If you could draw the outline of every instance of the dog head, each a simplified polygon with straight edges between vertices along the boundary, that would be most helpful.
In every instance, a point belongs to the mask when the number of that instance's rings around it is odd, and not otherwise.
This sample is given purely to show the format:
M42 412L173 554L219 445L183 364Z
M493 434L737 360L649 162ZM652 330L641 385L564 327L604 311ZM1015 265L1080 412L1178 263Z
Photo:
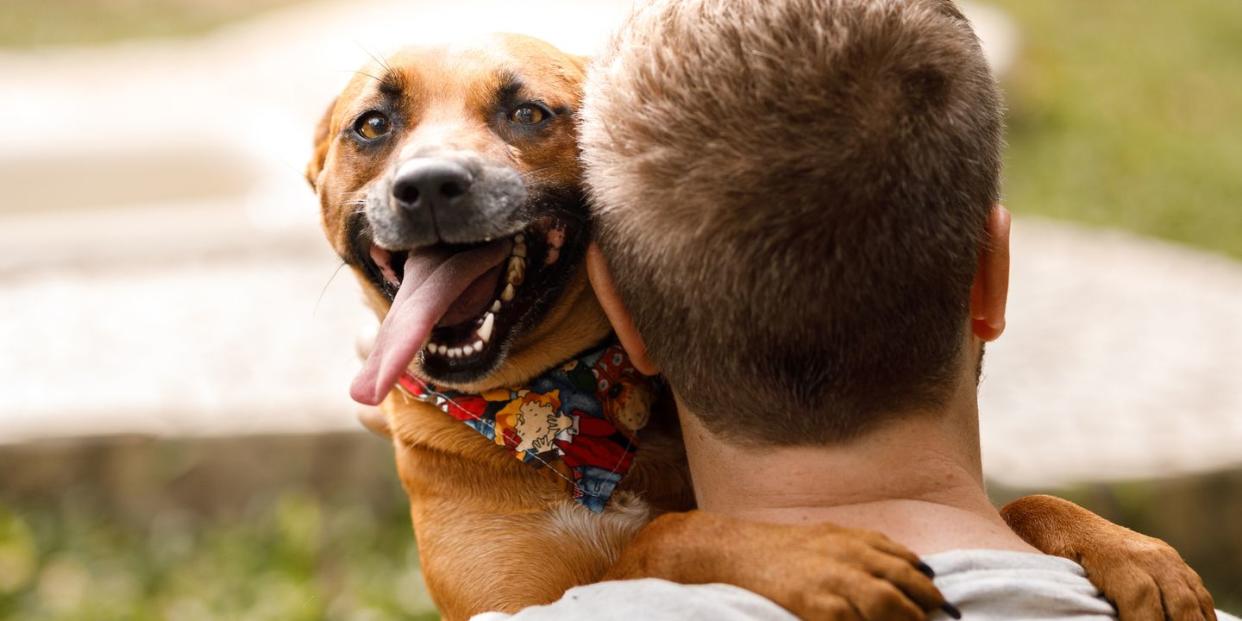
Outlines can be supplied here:
M314 154L306 175L320 198L324 230L337 252L357 273L372 305L384 319L373 351L352 389L355 400L377 404L391 389L400 374L407 371L437 384L477 390L527 379L605 337L608 327L587 285L581 260L589 237L574 115L580 102L585 61L531 38L500 34L475 45L409 49L364 68L333 103L316 131Z

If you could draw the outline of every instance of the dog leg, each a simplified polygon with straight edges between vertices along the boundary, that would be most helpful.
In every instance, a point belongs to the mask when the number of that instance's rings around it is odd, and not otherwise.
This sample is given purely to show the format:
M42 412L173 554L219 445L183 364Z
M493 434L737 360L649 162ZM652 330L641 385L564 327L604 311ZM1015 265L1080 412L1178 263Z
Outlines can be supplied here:
M1002 509L1002 515L1010 527L1029 544L1045 553L1074 560L1085 568L1089 579L1117 609L1121 621L1216 620L1213 600L1196 572L1188 566L1176 550L1161 540L1138 533L1109 521L1069 501L1045 495L1035 495L1018 499Z
M881 534L824 524L805 526L749 522L697 511L664 515L647 525L622 553L620 559L605 576L605 580L659 578L685 584L727 583L746 588L775 602L801 618L835 620L860 619L922 620L939 608L955 613L931 581L931 570L911 552Z

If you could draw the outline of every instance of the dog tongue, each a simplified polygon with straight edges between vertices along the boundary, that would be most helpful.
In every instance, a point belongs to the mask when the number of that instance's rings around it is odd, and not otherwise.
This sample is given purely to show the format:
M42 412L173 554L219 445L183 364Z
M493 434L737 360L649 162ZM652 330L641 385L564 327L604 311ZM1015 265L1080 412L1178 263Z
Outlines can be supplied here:
M351 395L356 402L377 406L392 389L398 379L427 341L432 330L453 304L475 280L505 259L509 251L509 242L497 242L479 248L455 254L438 251L412 252L406 262L403 280L389 311L381 325L373 348L361 371L352 384Z

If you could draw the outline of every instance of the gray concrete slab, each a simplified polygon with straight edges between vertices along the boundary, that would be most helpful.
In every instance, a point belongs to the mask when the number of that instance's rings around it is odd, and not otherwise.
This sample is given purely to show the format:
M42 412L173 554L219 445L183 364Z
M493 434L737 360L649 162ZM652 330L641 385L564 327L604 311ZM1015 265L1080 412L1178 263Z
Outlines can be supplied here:
M1242 465L1242 271L1242 264L1228 259L1114 231L1090 230L1038 219L1015 220L1011 293L1006 334L988 350L981 394L981 422L986 471L997 480L1014 486L1038 486L1079 481L1156 477Z
M100 269L94 265L33 270L0 281L0 385L0 443L49 438L123 434L182 436L314 432L357 429L346 390L354 369L353 336L365 320L352 276L346 272L327 286L339 263L316 247L312 251L193 257Z

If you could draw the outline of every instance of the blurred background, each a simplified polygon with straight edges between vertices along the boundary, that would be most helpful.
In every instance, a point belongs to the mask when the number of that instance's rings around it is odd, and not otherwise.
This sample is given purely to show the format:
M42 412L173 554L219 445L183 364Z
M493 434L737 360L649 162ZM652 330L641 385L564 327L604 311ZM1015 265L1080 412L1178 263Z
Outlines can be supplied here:
M359 430L346 391L354 369L353 338L367 321L352 277L329 252L318 231L316 202L302 178L315 120L355 69L402 46L502 30L535 34L581 54L595 49L628 8L624 0L403 1L209 0L5 0L0 9L0 345L0 618L30 620L386 619L437 618L422 586L415 547L388 444ZM1242 613L1242 124L1242 3L1234 1L983 0L967 6L1007 93L1009 120L1006 202L1016 216L1009 332L989 353L982 397L985 462L997 503L1034 491L1065 495L1116 521L1170 541L1205 577L1221 608Z

